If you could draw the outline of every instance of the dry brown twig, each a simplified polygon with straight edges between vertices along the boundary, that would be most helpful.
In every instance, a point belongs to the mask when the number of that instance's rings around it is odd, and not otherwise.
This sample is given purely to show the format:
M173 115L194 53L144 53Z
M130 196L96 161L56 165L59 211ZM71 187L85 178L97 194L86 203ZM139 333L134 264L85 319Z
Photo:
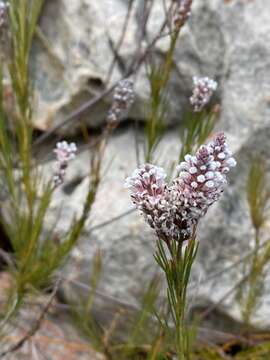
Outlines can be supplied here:
M95 97L86 102L78 108L69 114L60 124L56 125L38 138L33 144L34 149L35 149L46 140L64 126L75 120L82 120L78 118L95 105L112 92L118 84L120 82L118 81L111 86L105 90ZM148 45L143 53L141 53L141 47L140 45L129 68L122 78L119 80L123 80L127 78L136 73L144 62L146 58L155 45L158 40L165 36L163 33L166 28L168 22L166 18L157 32L157 34ZM168 36L171 34L169 33L165 35ZM147 19L148 22L148 16Z
M132 11L134 3L134 0L130 0L128 6L127 14L126 14L122 30L120 37L116 46L114 50L115 54L115 55L111 64L109 68L107 77L105 82L106 84L110 82L111 78L117 59L119 52L125 38L131 16Z
M231 288L216 302L213 304L200 315L200 319L203 319L207 317L211 313L220 305L230 296L244 283L247 281L250 275L251 274L248 274L243 277Z
M28 341L37 333L41 326L43 320L49 310L50 307L56 294L60 284L61 280L60 277L56 282L55 284L52 292L47 303L40 314L40 315L34 324L31 328L26 334L26 335L21 338L18 342L13 345L8 349L0 353L0 358L2 358L9 354L16 352L18 350Z
M200 280L200 285L203 284L207 283L209 281L214 279L231 270L232 270L242 263L246 260L254 255L254 249L251 250L241 256L239 259L230 265L218 271L211 274L201 281ZM259 250L263 248L268 244L269 244L269 239L268 239L261 244L260 245L258 249L260 249ZM196 282L191 283L190 286L191 290L193 288L197 288L198 286L198 282L194 281Z

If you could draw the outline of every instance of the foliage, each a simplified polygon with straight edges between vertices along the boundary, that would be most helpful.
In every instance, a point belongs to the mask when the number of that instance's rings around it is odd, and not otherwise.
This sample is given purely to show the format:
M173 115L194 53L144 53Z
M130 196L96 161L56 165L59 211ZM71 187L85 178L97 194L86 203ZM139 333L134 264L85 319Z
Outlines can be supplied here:
M175 332L175 346L179 360L184 359L190 359L191 348L189 332L185 317L186 315L186 306L187 290L192 266L195 259L198 247L198 244L195 238L190 239L186 245L184 242L174 240L166 244L169 251L169 256L164 247L163 240L158 240L157 245L157 251L155 255L156 260L166 276L167 282L167 294L170 313L172 316ZM166 321L163 325L168 332L169 330Z
M137 308L127 307L124 303L119 305L114 311L109 322L105 327L95 319L94 302L98 286L102 271L101 253L98 252L93 262L92 275L90 279L90 284L88 296L79 300L78 306L72 305L73 318L77 326L84 335L95 348L106 355L108 359L136 359L147 358L141 355L149 353L149 359L156 359L150 349L160 347L156 342L161 340L158 335L159 328L154 318L154 314L156 310L156 304L160 289L159 279L155 277L150 283L141 300L141 305ZM158 353L162 354L162 349L158 349Z
M1 223L7 235L13 251L12 260L9 270L14 278L14 286L11 290L7 304L6 315L2 323L3 326L10 316L15 313L22 303L27 292L43 288L49 284L56 271L62 264L79 238L94 201L99 182L99 164L101 160L96 161L99 155L94 155L92 162L92 169L89 183L89 187L82 213L78 218L74 218L66 234L59 243L53 241L55 224L50 230L45 228L46 215L55 191L52 180L45 177L40 168L38 162L32 155L32 127L33 105L32 86L29 71L29 58L37 21L43 4L43 0L31 1L11 0L9 10L11 47L12 51L7 61L7 67L2 63L0 67L0 164L2 186L5 193L6 200L2 205L2 214ZM6 113L4 103L4 76L11 80L14 101L14 114Z
M248 176L246 190L250 216L254 231L254 251L252 257L245 264L245 270L247 273L246 280L239 289L237 293L237 298L240 303L243 319L249 331L251 317L252 317L257 309L264 290L265 279L267 274L267 266L270 260L270 245L269 241L262 243L263 237L266 233L264 229L264 224L267 217L268 208L270 197L270 189L266 174L266 164L264 159L260 157L253 158Z
M187 113L182 124L181 125L180 130L181 148L179 156L179 161L183 161L185 154L195 153L200 146L205 143L207 139L213 130L216 123L218 114L217 107L215 107L208 113L206 109L201 112L193 113Z
M161 138L164 131L165 119L168 107L167 95L167 86L173 66L173 56L178 36L178 33L173 33L170 37L170 45L165 57L164 61L159 64L155 64L152 60L148 65L148 79L150 87L150 100L145 129L146 141L145 162L152 162L153 153L157 146Z

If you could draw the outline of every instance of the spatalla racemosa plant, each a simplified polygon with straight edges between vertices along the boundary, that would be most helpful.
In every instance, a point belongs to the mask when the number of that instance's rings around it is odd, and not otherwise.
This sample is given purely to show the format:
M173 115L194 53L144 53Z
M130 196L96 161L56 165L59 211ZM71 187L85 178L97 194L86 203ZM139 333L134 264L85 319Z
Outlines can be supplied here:
M192 265L195 258L198 246L196 239L196 228L199 221L206 213L211 205L219 199L227 182L227 175L232 167L237 165L228 147L224 133L218 133L211 142L200 147L194 156L189 154L185 156L185 160L177 166L178 175L169 185L166 181L166 175L164 169L151 164L145 164L135 170L131 177L127 178L126 185L131 191L131 200L143 215L148 224L154 229L157 235L157 250L155 256L157 262L165 273L168 287L168 299L170 311L175 325L175 340L178 359L190 359L189 351L188 330L185 324L185 313L186 293Z
M189 155L185 155L185 161L178 165L179 176L169 186L165 180L166 176L165 171L161 168L150 164L146 164L135 170L131 177L127 178L126 185L131 191L131 197L134 204L143 214L146 220L149 224L156 232L159 237L168 242L172 239L179 241L187 240L191 237L194 226L214 202L218 200L227 182L226 178L230 168L235 166L236 162L228 148L224 134L220 132L209 144L200 147L195 156Z

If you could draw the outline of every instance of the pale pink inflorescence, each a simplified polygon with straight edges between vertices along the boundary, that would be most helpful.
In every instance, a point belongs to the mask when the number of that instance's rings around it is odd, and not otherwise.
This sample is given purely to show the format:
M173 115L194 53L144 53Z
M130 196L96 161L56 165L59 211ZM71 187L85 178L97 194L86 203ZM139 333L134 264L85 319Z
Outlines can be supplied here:
M183 206L187 212L187 216L196 221L206 213L210 205L219 199L227 182L226 175L230 170L230 168L235 166L236 162L228 148L225 136L222 132L216 135L213 141L206 145L201 146L195 156L187 155L185 157L185 161L179 164L177 168L179 172L179 177L175 179L172 186L175 192L182 195L183 200Z
M55 170L53 178L54 183L56 187L62 184L63 184L65 175L66 174L66 170L70 161L75 158L77 150L77 147L75 143L70 143L69 145L66 141L62 141L57 143L55 148L54 151L57 160L55 166Z
M131 197L133 202L142 213L149 224L157 233L159 237L164 239L178 237L179 232L173 223L171 213L173 209L170 204L170 194L165 180L166 178L166 174L163 168L155 166L151 164L144 164L133 172L132 176L126 179L125 186L131 190Z
M201 111L210 100L214 92L217 88L217 82L207 77L203 77L201 78L197 77L193 77L193 81L194 85L193 92L192 96L190 98L190 102L193 107L194 111L197 112Z
M180 4L178 6L174 19L174 25L176 30L180 30L180 29L186 22L189 18L191 14L191 12L192 0L180 0Z
M126 115L134 101L135 96L134 93L134 85L132 80L130 79L124 79L120 81L119 82L114 90L113 101L112 105L108 113L107 120L107 122L112 124L117 123Z
M166 241L173 239L181 241L186 240L190 238L194 227L212 204L219 199L227 182L226 176L230 169L236 165L236 162L228 148L224 134L221 133L216 135L213 141L208 144L201 147L194 156L186 155L185 160L178 166L179 176L169 185L165 182L166 175L163 169L150 164L146 164L142 166L133 173L131 177L126 180L126 186L131 189L131 197L134 204L143 214L145 218L150 225L157 233L159 237Z

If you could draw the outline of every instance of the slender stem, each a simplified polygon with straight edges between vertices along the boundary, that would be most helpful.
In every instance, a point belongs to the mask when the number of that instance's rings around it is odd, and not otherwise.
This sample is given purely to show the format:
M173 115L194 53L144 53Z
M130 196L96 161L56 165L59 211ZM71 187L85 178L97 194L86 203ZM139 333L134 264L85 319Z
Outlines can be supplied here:
M166 242L168 253L165 250L162 241L164 240L159 240L158 245L158 249L156 255L157 262L160 265L166 276L168 292L168 301L171 314L175 327L175 348L178 360L190 360L189 338L189 334L185 316L186 314L186 307L187 289L190 277L191 270L197 251L197 244L195 238L195 232L194 235L189 241L187 245L182 241L171 240Z
M246 329L248 333L250 329L250 319L254 305L254 299L256 296L255 292L256 292L258 273L257 269L260 244L260 238L259 236L260 230L259 228L255 228L255 247L252 259L251 268L249 278L248 288L247 299L245 303L245 307L243 313L244 321L246 325Z

